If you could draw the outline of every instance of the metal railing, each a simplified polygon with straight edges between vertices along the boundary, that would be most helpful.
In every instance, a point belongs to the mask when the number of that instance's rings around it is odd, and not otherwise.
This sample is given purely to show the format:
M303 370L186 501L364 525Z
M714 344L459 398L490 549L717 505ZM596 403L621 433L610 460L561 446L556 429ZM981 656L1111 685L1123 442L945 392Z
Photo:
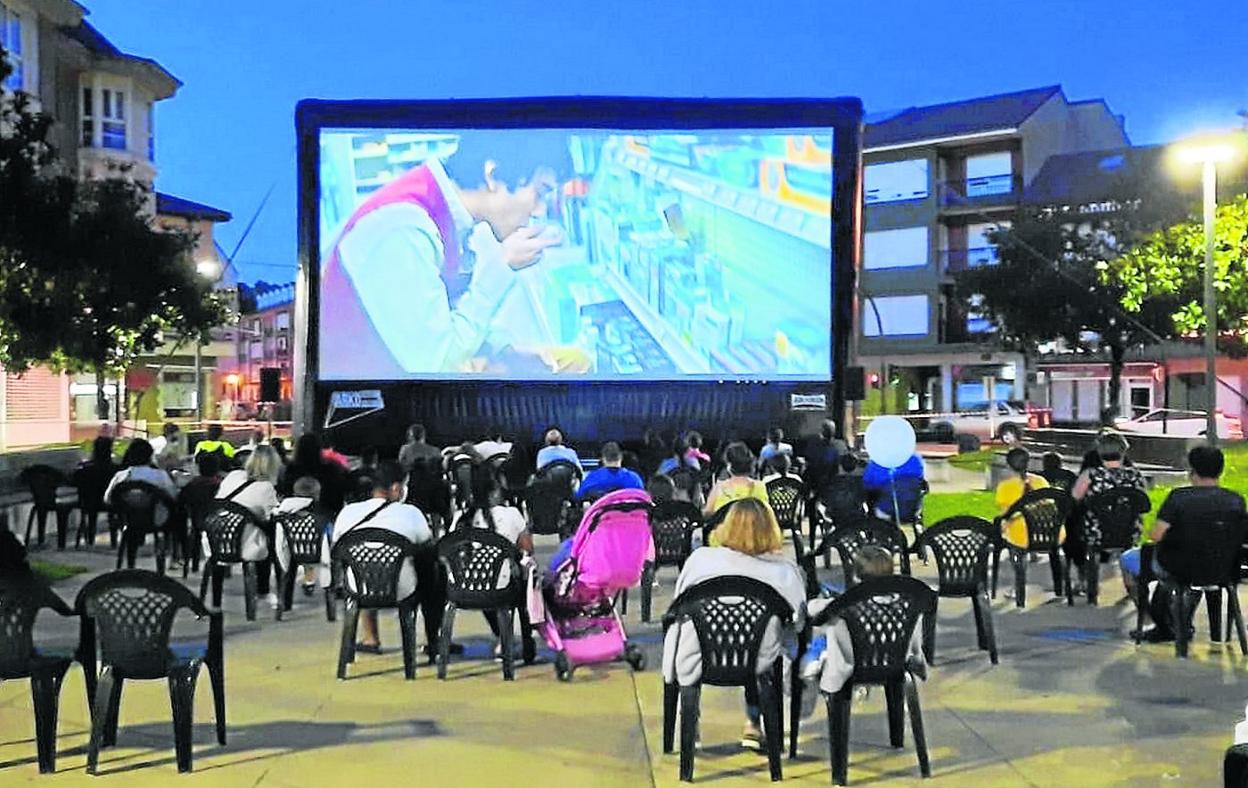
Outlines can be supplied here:
M999 249L994 246L981 246L983 247L960 248L951 248L942 250L940 254L942 270L948 273L957 273L972 268L988 265L995 265L999 260Z
M973 206L979 207L996 203L1015 203L1022 193L1023 185L1021 176L1010 173L1000 174L945 181L939 183L940 204L946 207Z

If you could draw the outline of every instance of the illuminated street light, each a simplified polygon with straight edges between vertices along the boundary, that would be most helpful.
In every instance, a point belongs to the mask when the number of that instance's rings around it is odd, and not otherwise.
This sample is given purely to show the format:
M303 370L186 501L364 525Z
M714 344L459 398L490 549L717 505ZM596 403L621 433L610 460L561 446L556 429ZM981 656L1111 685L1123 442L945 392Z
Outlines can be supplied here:
M1205 238L1205 260L1203 309L1206 319L1205 349L1206 363L1206 438L1214 446L1219 442L1216 414L1217 392L1216 362L1217 344L1216 295L1214 283L1214 266L1217 164L1229 162L1236 158L1239 151L1229 138L1198 138L1176 146L1175 155L1178 161L1188 164L1200 164L1202 168L1203 200L1203 219Z

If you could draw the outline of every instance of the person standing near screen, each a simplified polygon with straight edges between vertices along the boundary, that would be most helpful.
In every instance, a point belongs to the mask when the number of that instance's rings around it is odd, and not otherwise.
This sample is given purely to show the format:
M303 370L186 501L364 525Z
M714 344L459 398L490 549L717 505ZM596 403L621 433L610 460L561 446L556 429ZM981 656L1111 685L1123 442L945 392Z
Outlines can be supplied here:
M444 165L436 159L427 160L370 195L350 216L325 258L320 289L322 321L322 375L380 379L426 373L458 371L482 346L495 313L516 281L516 271L535 263L546 248L562 242L561 236L528 225L544 194L555 186L555 172L548 166L523 168L518 161L507 162L524 175L513 180L514 188L502 179L499 162L472 148L468 138L461 138L459 150ZM485 223L499 242L501 251L473 259L466 243L475 226ZM473 270L466 289L460 283L460 271Z

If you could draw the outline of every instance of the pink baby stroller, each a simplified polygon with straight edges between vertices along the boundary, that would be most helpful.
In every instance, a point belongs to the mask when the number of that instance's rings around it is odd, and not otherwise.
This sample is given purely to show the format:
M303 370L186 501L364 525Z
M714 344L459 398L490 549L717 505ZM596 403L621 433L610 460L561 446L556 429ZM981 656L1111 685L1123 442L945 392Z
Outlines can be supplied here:
M610 662L623 658L636 670L645 668L645 655L638 647L627 642L623 623L615 608L614 596L638 584L646 561L654 555L649 518L652 503L649 494L639 490L622 490L608 494L594 503L585 513L573 538L569 556L553 568L545 586L547 611L542 633L549 647L556 652L556 675L560 680L569 681L576 666Z

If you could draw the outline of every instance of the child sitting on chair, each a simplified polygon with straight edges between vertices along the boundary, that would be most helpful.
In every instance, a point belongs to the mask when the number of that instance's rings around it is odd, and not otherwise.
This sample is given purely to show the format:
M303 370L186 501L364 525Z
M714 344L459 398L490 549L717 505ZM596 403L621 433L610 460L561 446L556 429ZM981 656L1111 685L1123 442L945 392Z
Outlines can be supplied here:
M803 717L813 712L819 689L828 693L837 692L852 675L854 666L852 642L847 624L839 618L834 618L821 632L813 637L800 663L801 677L810 685L803 695ZM861 583L869 583L871 579L894 575L894 561L892 553L883 547L867 545L860 550L853 560L852 568L853 576ZM922 656L921 626L916 626L910 645L910 656ZM833 599L820 599L808 601L809 615L817 616Z

